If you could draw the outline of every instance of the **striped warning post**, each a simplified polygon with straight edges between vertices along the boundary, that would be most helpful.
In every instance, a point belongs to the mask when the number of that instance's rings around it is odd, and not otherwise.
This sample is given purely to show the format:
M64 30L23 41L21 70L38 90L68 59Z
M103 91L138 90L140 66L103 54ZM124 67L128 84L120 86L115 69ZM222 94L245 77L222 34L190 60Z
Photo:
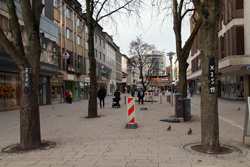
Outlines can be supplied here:
M145 92L144 97L144 101L148 102L146 101L150 100L148 98L148 92Z
M136 129L138 126L136 122L135 124L135 98L133 97L128 97L127 100L127 122L129 123L127 123L125 128L128 129Z

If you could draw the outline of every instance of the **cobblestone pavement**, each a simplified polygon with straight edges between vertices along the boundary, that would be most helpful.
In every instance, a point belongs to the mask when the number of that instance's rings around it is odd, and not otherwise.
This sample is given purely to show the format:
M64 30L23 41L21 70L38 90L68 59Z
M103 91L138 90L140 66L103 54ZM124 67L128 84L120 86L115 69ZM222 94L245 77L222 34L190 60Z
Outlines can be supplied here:
M125 129L127 118L127 108L124 102L124 96L129 94L122 94L121 108L112 108L112 96L107 96L105 108L98 108L98 113L101 117L90 119L86 119L88 105L88 101L84 100L70 104L60 104L41 106L40 111L42 140L57 142L57 147L47 150L39 150L21 154L14 154L0 153L0 167L8 166L15 167L31 166L40 167L143 167L246 167L250 167L250 138L246 138L246 144L242 145L244 121L246 105L244 101L231 101L219 99L220 137L220 143L235 146L243 151L242 155L230 156L226 155L218 156L199 154L190 152L183 149L184 145L192 143L200 142L200 118L199 95L194 95L191 99L191 113L193 117L191 122L171 123L158 121L162 119L173 118L175 108L164 97L161 105L159 101L159 96L153 98L158 102L146 102L142 105L135 104L136 116L136 121L139 127L136 129ZM0 112L0 149L4 148L8 146L19 142L19 110L11 110L13 111ZM193 129L192 135L186 135L189 128ZM173 128L169 131L165 131L170 124ZM140 110L141 107L147 107L147 110ZM236 110L239 106L241 110Z

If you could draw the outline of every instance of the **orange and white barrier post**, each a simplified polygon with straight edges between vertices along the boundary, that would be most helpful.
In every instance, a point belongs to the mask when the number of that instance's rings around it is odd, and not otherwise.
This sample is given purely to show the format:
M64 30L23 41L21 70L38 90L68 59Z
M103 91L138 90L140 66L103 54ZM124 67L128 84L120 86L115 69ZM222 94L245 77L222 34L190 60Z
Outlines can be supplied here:
M128 97L127 100L127 122L129 123L127 123L125 128L128 129L136 129L138 126L136 122L135 124L135 98L133 97Z
M138 101L138 92L136 90L135 95L135 101Z
M145 92L144 95L144 101L148 102L146 101L150 100L148 98L148 92Z

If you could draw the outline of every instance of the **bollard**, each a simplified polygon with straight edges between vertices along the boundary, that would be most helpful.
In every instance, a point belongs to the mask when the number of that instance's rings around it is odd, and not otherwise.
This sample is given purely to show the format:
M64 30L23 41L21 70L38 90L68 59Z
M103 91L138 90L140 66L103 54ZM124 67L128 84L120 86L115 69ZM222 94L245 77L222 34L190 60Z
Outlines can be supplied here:
M160 95L160 104L162 104L162 95Z
M153 96L150 96L151 100L151 104L153 104Z
M125 103L126 105L126 95L124 98Z
M138 126L136 122L135 124L135 98L132 97L128 97L127 102L128 100L127 109L127 122L128 122L125 127L127 129L136 129Z

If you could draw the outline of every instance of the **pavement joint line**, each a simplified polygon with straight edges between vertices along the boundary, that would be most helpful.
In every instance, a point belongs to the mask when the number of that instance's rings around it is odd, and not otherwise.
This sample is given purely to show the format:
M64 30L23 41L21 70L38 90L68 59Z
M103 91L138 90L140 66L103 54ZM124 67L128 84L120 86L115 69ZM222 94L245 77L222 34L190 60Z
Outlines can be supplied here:
M235 122L227 118L223 117L219 115L219 119L220 119L226 122L239 128L243 130L244 130L244 128Z
M15 125L11 127L9 127L5 129L0 130L0 132L2 132L15 129L19 127L21 125L19 124L17 125ZM55 115L43 117L40 118L40 121L45 120L49 120L49 119L58 117L58 113L57 115ZM61 115L63 116L67 116L73 114L71 113L67 113L65 114ZM41 113L41 110L38 112ZM77 110L76 112L78 112Z
M220 115L219 114L219 119L220 119L230 124L243 130L244 130L244 127L243 127L237 123L227 118ZM193 103L192 104L193 106L197 108L199 108L201 107Z

